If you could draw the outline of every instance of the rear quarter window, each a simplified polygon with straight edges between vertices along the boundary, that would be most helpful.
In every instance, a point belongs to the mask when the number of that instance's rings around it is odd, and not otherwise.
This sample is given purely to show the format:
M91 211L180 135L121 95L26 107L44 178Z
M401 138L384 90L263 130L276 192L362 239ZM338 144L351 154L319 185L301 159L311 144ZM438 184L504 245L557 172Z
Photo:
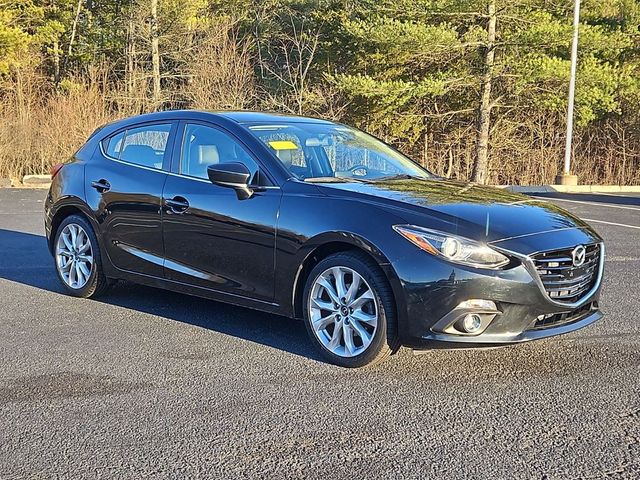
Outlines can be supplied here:
M156 124L131 128L107 138L103 142L103 147L107 156L134 164L157 169L162 169L164 157L171 129L171 124Z
M106 139L103 144L106 154L111 157L119 159L120 155L122 146L122 141L124 137L125 132L121 132L111 137Z

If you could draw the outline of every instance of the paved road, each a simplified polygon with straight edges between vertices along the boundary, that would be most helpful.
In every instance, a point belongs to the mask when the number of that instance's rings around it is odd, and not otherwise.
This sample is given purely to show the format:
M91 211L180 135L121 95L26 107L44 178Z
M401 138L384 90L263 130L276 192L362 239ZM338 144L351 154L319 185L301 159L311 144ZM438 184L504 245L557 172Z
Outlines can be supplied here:
M640 199L617 196L559 196L553 201L584 217L606 223L593 223L608 242L607 272L602 303L606 318L592 327L561 338L497 350L477 351L435 351L418 357L405 350L377 368L357 371L339 369L321 362L309 347L303 325L282 318L144 287L121 285L99 301L75 299L62 294L44 244L41 209L45 191L0 189L0 478L175 478L179 477L356 478L404 477L425 478L640 478L640 293Z

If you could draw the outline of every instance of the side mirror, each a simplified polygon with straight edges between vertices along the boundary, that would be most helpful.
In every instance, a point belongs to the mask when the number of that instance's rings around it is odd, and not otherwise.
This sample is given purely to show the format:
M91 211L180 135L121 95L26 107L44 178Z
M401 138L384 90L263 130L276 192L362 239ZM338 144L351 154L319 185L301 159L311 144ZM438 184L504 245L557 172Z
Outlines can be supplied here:
M245 165L239 162L228 162L208 166L207 170L208 176L211 182L216 185L229 188L233 188L236 192L239 200L250 198L253 194L253 190L249 187L248 183L252 174Z

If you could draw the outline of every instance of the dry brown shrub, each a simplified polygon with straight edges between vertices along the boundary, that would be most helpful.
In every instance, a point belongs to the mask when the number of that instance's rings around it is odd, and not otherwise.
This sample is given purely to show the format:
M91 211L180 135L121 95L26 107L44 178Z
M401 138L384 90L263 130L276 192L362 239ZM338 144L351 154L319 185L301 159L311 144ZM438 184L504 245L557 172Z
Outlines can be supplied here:
M24 175L46 173L53 164L68 161L75 150L79 148L96 128L120 116L126 115L132 112L114 109L106 93L109 88L107 69L94 69L81 78L72 78L63 82L58 90L54 90L47 80L40 75L35 70L18 72L4 83L3 101L0 107L0 177L9 177L19 179Z
M519 118L498 117L491 131L489 184L535 185L553 184L557 175L563 164L565 141L564 121L560 118L547 117L533 118ZM574 134L572 168L582 184L609 184L640 185L640 137L627 125L623 125L616 119L608 119ZM469 178L474 155L475 141L474 127L472 123L462 121L438 130L437 124L426 137L426 148L423 141L414 145L409 144L399 145L400 149L435 173L447 177L465 180Z
M188 81L184 88L184 94L189 105L194 108L205 110L236 110L249 108L255 100L255 80L249 39L239 37L233 23L229 21L221 21L216 25L208 30L206 36L200 40L194 50L193 57L187 68Z

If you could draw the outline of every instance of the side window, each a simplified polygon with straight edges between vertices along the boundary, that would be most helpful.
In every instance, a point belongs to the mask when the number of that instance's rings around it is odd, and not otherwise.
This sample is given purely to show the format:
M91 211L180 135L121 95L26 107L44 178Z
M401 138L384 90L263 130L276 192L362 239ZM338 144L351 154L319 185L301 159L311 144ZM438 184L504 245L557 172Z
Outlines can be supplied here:
M198 124L186 124L182 146L180 165L180 173L197 178L208 179L207 166L230 162L239 162L244 164L252 174L251 181L254 185L260 183L259 174L259 167L243 146L225 132L215 128Z
M128 129L126 132L124 138L121 142L120 153L119 159L128 162L156 169L162 169L163 161L171 128L171 124L158 124ZM108 147L111 148L111 140ZM118 145L116 141L114 148ZM117 135L111 139L116 139Z
M119 158L121 152L122 144L125 132L121 132L107 139L109 141L105 147L107 155L114 158Z

